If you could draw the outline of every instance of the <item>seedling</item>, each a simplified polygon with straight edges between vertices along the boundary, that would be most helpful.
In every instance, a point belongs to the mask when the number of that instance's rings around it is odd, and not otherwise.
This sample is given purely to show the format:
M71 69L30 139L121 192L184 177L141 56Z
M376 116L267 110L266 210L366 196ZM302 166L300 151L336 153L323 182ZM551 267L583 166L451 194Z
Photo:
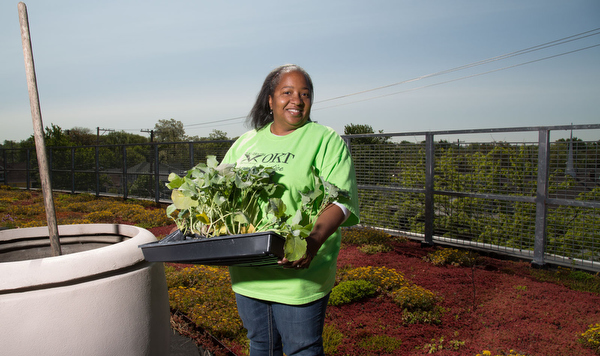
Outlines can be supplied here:
M245 234L246 233L272 231L277 233L286 239L284 250L285 257L292 261L300 259L306 252L306 241L317 218L327 205L341 197L348 197L348 192L340 189L323 179L313 167L314 190L300 193L302 200L300 207L293 216L286 214L287 207L281 199L273 196L279 186L273 178L277 174L273 168L260 166L250 167L238 167L234 164L219 164L215 156L208 156L206 164L202 163L189 170L183 178L172 172L168 178L167 188L172 189L172 204L166 208L167 215L173 219L181 231L188 236L195 235L208 238L216 236Z

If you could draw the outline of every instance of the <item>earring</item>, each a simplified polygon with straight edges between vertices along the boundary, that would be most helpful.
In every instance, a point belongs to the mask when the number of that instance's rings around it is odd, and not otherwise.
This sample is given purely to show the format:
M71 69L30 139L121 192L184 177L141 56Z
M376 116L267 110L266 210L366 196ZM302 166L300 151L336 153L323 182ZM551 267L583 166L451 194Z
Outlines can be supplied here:
M269 115L272 115L273 113L272 109L269 113Z

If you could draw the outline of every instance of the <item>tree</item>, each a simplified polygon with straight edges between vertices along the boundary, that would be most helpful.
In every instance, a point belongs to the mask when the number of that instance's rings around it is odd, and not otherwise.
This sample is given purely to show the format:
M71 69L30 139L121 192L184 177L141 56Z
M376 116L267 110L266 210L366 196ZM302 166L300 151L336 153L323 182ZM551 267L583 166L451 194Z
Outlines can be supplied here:
M209 140L214 140L212 141L221 140L226 140L230 139L227 136L227 132L222 131L217 129L213 129L213 131L209 134L208 139Z
M68 136L73 143L78 146L86 146L95 145L97 141L97 135L93 133L91 129L87 128L79 127L74 127L71 129L65 131Z
M213 131L207 136L200 137L196 135L194 136L187 136L187 141L193 142L206 141L216 141L225 140L229 140L231 139L227 137L227 132L222 131L217 129L213 129Z
M168 120L159 120L157 124L155 124L154 130L155 138L157 142L179 142L186 141L186 137L182 122L172 118Z
M369 134L373 134L375 133L373 129L370 125L362 124L354 124L350 123L344 127L344 134L347 135ZM368 137L352 139L352 143L357 144L381 144L390 143L391 137L376 136L378 137ZM379 130L380 135L384 130Z
M104 139L105 144L112 145L132 144L145 143L149 142L148 138L144 136L136 134L127 133L124 131L118 131L114 132L111 132L106 135Z
M369 125L363 124L354 124L350 123L344 127L344 133L348 135L355 134L369 134L374 133L374 132L373 128Z
M44 137L45 135L45 146L73 146L74 143L62 128L57 125L51 124L51 127L46 127ZM34 141L33 134L30 138Z
M21 144L22 143L11 140L5 140L3 144L0 144L0 148L7 149L11 149L20 148L21 146Z

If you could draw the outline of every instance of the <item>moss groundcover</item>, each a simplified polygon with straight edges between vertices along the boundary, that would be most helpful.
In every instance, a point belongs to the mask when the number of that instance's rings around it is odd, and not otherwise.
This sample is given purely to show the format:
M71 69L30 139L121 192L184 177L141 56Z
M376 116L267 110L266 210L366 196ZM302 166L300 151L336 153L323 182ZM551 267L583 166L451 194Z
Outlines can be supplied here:
M324 337L327 355L530 355L599 355L600 349L600 276L568 269L546 270L531 269L529 263L504 260L441 247L423 247L417 242L365 228L343 229L343 244L338 261L338 284L332 293L333 301L328 308ZM244 355L248 353L243 328L237 314L226 268L188 265L166 264L171 307L174 311L173 326L192 337L215 355ZM164 207L145 202L80 195L56 194L55 201L59 224L102 222L129 223L147 228L159 238L165 236L174 226L164 214ZM42 199L38 192L14 190L3 187L0 191L0 227L17 228L46 225Z

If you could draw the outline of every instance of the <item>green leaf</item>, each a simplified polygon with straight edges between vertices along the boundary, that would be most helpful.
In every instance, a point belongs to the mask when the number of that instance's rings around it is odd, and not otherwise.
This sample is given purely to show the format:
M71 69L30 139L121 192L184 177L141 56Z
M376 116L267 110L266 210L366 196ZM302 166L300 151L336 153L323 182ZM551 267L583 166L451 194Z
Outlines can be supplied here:
M308 193L309 196L312 201L316 201L323 193L324 192L317 187L315 187L315 190Z
M251 222L245 214L241 212L237 212L233 214L233 221L242 224L251 224Z
M216 156L212 155L207 155L207 164L206 164L208 168L212 168L214 169L218 166L218 162L216 158Z
M218 173L220 175L226 179L224 180L230 181L234 179L236 175L234 171L233 170L235 166L235 164L219 164L215 169Z
M213 198L213 201L215 205L220 207L221 206L225 203L227 202L227 198L220 194L220 192L216 192Z
M184 210L190 209L192 207L198 206L198 201L193 199L190 197L185 195L182 191L176 189L172 191L171 198L173 202L173 203L177 209Z
M312 231L314 225L312 223L305 226L298 225L292 227L297 231L298 231L300 237L304 238L304 239L309 236Z
M307 194L300 192L301 198L301 202L303 206L310 206L313 200L310 194Z
M269 184L265 186L264 189L267 195L270 196L274 194L278 186L277 184Z
M236 175L235 178L235 184L238 189L245 189L252 186L253 182L251 180L243 181L241 176Z
M273 216L274 215L278 218L284 217L286 209L286 206L280 198L272 198L270 199L269 200L269 210L273 212Z
M167 216L171 217L171 216L177 209L175 205L176 204L171 204L166 208L166 212Z
M284 246L284 256L290 261L294 261L298 260L304 256L306 252L307 243L304 239L299 236L296 236L292 234L287 234Z
M176 174L174 173L170 173L168 177L168 179L169 183L166 183L167 188L171 189L175 189L179 188L184 181L184 179Z
M299 225L303 218L302 209L298 209L293 219L292 220L292 224L294 225Z

